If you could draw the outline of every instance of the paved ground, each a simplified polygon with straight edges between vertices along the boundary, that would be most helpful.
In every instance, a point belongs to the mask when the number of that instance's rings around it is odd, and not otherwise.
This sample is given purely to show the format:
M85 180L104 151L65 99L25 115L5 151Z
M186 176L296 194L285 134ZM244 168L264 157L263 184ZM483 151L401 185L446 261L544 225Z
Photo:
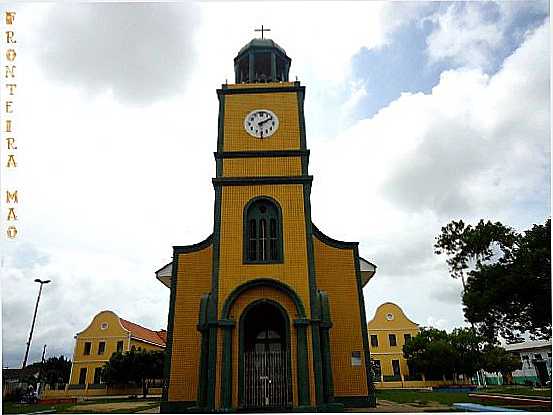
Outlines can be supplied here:
M84 411L91 412L106 413L118 410L124 411L125 410L132 410L133 412L142 407L147 407L147 406L155 403L155 401L144 401L140 402L126 402L100 403L80 404L75 406L68 409L69 412L74 411L76 413ZM155 408L159 414L159 407L155 407ZM148 413L155 413L157 412L145 412Z
M358 408L346 409L346 412L366 412L399 413L408 413L432 411L448 411L451 409L449 407L440 404L436 402L430 402L426 405L402 404L386 400L378 399L376 408Z
M407 413L424 412L429 410L434 411L447 411L451 408L437 403L430 403L424 406L420 406L404 404L399 404L394 402L383 400L378 400L377 408L358 408L346 409L346 412L362 412L401 413ZM136 413L159 413L159 406L145 410Z
M356 408L346 409L346 412L350 412L361 413L365 412L388 413L417 413L430 411L434 412L443 411L445 412L450 410L449 406L441 405L436 402L430 402L426 405L404 404L397 403L390 401L379 399L377 404L377 408ZM136 411L136 410L154 403L156 401L144 401L140 402L122 402L104 403L98 404L94 403L86 404L81 404L70 409L74 409L76 413L84 411L96 412L101 413L105 413L117 410L131 410L137 413L152 414L156 414L160 412L159 405L147 409Z
M141 411L135 412L138 413L146 413L144 414L153 413L160 413L160 408L161 407L157 406L155 407Z

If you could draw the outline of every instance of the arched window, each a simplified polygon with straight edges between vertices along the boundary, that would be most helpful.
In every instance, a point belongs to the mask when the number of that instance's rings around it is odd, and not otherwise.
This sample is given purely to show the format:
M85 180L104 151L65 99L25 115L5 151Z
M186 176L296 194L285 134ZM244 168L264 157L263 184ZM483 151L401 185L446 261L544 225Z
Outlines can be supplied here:
M275 203L268 199L262 198L249 203L246 207L244 218L244 256L245 262L254 263L279 262L282 260L282 231L280 210Z

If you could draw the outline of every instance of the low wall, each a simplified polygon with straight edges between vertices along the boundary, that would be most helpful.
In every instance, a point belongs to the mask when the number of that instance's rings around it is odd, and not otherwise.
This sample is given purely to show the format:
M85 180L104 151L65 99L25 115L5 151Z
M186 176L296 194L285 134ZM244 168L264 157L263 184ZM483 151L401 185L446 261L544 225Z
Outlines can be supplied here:
M50 389L47 384L40 398L45 399L77 398L111 396L127 396L131 395L142 396L143 391L141 387L109 387L108 385L98 384L88 384L84 385L66 385L65 389L59 390ZM155 395L161 395L162 391L162 387L150 387L148 390L148 396Z
M388 381L386 382L382 381L373 383L377 389L400 389L404 388L409 389L427 388L447 385L460 384L469 384L470 382L448 380L425 380L423 377L423 380L405 380L403 376L402 376L401 380L395 381Z

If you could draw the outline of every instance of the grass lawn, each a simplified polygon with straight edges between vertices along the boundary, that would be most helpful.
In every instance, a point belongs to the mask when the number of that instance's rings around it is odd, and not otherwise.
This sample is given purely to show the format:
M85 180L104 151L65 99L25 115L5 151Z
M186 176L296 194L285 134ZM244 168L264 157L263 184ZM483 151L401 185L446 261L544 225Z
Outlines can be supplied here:
M56 413L131 413L140 411L155 407L159 405L159 399L154 398L146 400L142 399L116 398L118 399L98 399L83 401L76 403L66 403L50 405L38 404L18 404L11 402L2 402L2 414L19 414L36 412L50 410L55 410ZM125 403L135 407L125 407ZM98 409L93 407L99 405ZM109 404L109 407L104 406Z
M2 401L2 414L19 414L35 412L50 410L55 408L57 412L65 410L75 404L67 403L55 405L29 404L17 404L17 403Z
M497 406L517 408L533 411L539 410L543 411L545 408L533 407L524 407L508 405L504 405L467 396L469 393L455 392L436 392L426 391L404 390L376 390L376 398L379 399L405 404L411 404L423 406L428 406L432 402L438 403L442 405L451 407L455 403L472 403L490 406ZM489 388L486 392L512 394L511 389L495 387L491 392ZM526 395L531 388L517 388L518 394ZM536 392L549 392L544 396L550 396L551 390L547 391L533 391ZM484 390L478 391L483 392Z
M511 385L507 386L492 386L478 391L480 392L493 394L494 393L498 393L514 395L541 396L551 397L552 392L551 389L542 389L534 390L532 387L515 385Z
M475 403L484 403L479 400L468 397L468 393L454 392L435 392L425 391L403 390L377 390L376 395L377 399L381 399L399 403L413 403L426 404L430 402L437 402L443 405L451 406L454 403L468 402Z

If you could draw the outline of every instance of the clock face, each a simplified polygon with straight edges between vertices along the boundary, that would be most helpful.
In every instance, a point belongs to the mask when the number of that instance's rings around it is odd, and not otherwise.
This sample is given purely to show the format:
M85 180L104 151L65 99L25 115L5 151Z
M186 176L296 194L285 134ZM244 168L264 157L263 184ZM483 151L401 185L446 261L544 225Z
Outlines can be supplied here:
M267 138L274 134L278 128L279 124L279 121L277 117L272 111L265 109L257 109L250 112L246 117L244 121L244 128L253 137L262 139Z

